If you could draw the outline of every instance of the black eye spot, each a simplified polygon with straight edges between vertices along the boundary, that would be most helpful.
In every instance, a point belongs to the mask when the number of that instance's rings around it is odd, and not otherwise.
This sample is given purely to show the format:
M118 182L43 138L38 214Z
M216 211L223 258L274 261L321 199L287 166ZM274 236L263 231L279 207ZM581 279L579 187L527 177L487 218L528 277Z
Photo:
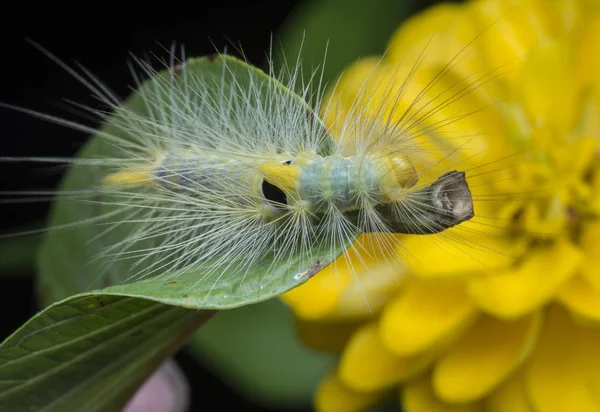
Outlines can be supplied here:
M291 160L290 160L283 162L283 164L290 165L291 164Z
M284 191L274 185L270 183L263 179L262 185L262 189L263 195L267 201L271 202L274 206L282 208L285 205L287 205L287 197Z

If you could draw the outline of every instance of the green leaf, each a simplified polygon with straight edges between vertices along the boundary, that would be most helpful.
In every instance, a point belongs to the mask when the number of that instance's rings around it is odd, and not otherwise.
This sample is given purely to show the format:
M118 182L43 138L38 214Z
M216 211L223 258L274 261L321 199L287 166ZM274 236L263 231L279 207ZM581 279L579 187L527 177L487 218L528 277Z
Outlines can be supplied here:
M323 71L323 79L325 83L332 84L345 68L359 58L382 54L392 34L417 6L415 1L382 0L313 0L302 3L283 26L278 35L284 52L276 60L280 64L285 60L295 62L301 49L302 60L307 80L311 73L308 69L317 67L326 59Z
M201 332L194 335L186 348L204 364L251 402L278 410L289 410L303 406L310 408L310 401L321 378L335 363L336 356L317 352L306 347L297 339L292 311L277 298L262 303L222 312L203 328Z
M50 304L0 345L0 409L9 411L51 410L55 411L92 410L117 410L156 367L175 352L198 327L214 313L211 309L228 309L268 300L306 281L312 273L343 252L344 244L333 250L327 244L315 246L311 259L297 255L271 272L268 279L263 279L263 271L271 262L267 256L250 273L241 273L243 280L224 275L220 281L203 277L203 270L211 270L211 262L206 262L204 268L168 280L156 278L133 282L126 281L128 264L116 260L105 277L99 275L99 268L94 258L107 244L115 244L125 239L136 222L123 223L127 208L109 202L111 197L101 197L101 203L71 196L79 191L94 188L108 171L105 165L94 161L93 165L74 164L63 177L59 190L72 194L54 201L48 224L52 228L44 238L38 253L38 288L42 305ZM252 80L255 85L276 81L264 73L232 57L212 57L188 60L185 70L210 84L218 79L248 86ZM123 110L144 114L147 109L143 97L148 93L166 93L149 80L142 85L106 123L78 155L79 159L118 158L119 152L100 135L103 131L117 136L121 131L114 123ZM101 242L94 241L107 227L95 224L97 217L107 213L113 222L118 222ZM187 87L180 77L174 77L174 87ZM172 72L164 70L158 76L168 82ZM309 112L310 108L295 94L296 102ZM106 195L102 192L92 193L92 200ZM239 104L248 104L248 100L240 100ZM271 83L276 87L284 87L278 83Z
M192 333L213 315L213 311L194 311L141 299L95 294L76 296L50 306L30 320L0 345L0 411L94 411L117 410L123 407L138 387L163 361L174 353L189 337Z
M209 273L214 274L215 261L202 262L202 267L172 278L167 270L148 279L130 282L131 260L111 260L110 272L102 273L103 267L93 259L102 253L106 246L120 244L144 222L127 222L129 209L122 206L123 200L116 200L99 191L98 198L78 200L67 197L55 201L49 221L49 227L67 226L63 229L50 231L41 245L39 255L39 290L42 301L47 304L83 291L102 289L109 294L146 298L164 303L199 309L227 309L261 301L277 296L305 282L310 276L295 276L300 273L312 273L341 254L351 241L334 249L324 240L322 245L315 246L310 257L300 253L269 271L269 277L263 275L272 264L275 252L259 261L248 274L238 271L237 276L223 276L216 281L216 276L204 276ZM279 87L289 94L293 93L264 72L230 56L210 56L186 61L185 73L195 75L193 81L184 76L174 76L167 70L160 72L155 79L146 80L121 108L148 118L148 109L144 98L155 93L154 102L163 97L168 102L170 90L164 84L189 94L190 83L204 81L209 93L219 93L214 86L224 80L226 84L239 84L253 89L250 98L236 94L232 105L259 104L265 105L256 89L265 94L268 87ZM65 176L60 189L72 193L93 188L101 183L101 179L111 172L106 165L94 163L94 165L73 165ZM96 135L78 156L83 159L118 158L123 157L122 150L115 148L108 139ZM115 135L125 140L130 139L112 120L131 115L118 112L110 117L101 131ZM107 225L97 224L97 218L102 215L110 216L110 222L121 222L107 231ZM149 240L140 241L130 249L142 250L157 247ZM312 110L299 96L293 95L297 103L308 113ZM170 110L164 109L165 116L169 116ZM72 223L90 221L85 225ZM136 267L135 272L143 268Z

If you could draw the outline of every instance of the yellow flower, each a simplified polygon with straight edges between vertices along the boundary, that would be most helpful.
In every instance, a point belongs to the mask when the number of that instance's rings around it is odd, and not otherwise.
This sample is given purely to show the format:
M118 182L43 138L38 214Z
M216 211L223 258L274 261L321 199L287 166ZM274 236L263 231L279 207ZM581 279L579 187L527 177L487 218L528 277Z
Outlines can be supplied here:
M460 90L466 78L473 87L453 104L435 106L420 122L422 144L436 141L437 127L448 119L455 135L474 136L465 148L455 144L465 161L482 152L469 176L476 204L475 219L437 236L402 236L403 259L409 259L410 277L395 273L374 253L365 260L338 261L335 275L330 267L282 298L295 312L299 337L313 348L341 353L337 367L323 380L315 397L316 409L323 411L362 411L390 396L398 396L406 412L485 411L535 412L600 411L600 172L599 151L600 123L600 4L590 0L488 0L438 5L406 21L392 37L386 57L361 60L347 70L330 98L342 108L326 119L335 134L335 118L352 109L343 105L346 97L358 96L360 87L369 100L366 111L376 112L379 99L390 98L375 87L390 79L406 77L417 60L421 60L409 83L394 84L402 93L400 101L392 105L392 117L399 118L423 89L427 100L449 90ZM372 247L367 236L362 238L363 247ZM428 43L426 55L420 54Z

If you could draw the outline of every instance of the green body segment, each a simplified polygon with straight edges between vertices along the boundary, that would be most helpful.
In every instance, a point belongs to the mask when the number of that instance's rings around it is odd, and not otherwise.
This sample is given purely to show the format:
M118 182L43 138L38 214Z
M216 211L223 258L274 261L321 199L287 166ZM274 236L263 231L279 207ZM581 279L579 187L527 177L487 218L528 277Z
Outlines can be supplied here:
M358 210L364 206L365 198L377 204L383 201L383 196L381 190L381 170L367 157L345 157L337 155L325 157L316 157L301 167L298 179L298 197L306 204L308 209L314 213L325 213L329 209L333 207L343 213Z
M297 170L296 191L287 197L288 206L293 207L300 204L311 213L321 214L326 213L328 209L335 208L342 213L359 210L364 204L365 198L377 205L383 201L383 195L381 190L383 169L368 157L347 157L336 155L324 157L311 153L309 158L303 154L296 156L283 154L268 160ZM225 187L264 200L262 189L263 176L257 166L247 159L233 159L207 153L187 152L164 154L154 167L153 178L162 185L173 190L177 188L195 190L202 188L209 190L223 190ZM224 196L234 197L237 193L223 193Z

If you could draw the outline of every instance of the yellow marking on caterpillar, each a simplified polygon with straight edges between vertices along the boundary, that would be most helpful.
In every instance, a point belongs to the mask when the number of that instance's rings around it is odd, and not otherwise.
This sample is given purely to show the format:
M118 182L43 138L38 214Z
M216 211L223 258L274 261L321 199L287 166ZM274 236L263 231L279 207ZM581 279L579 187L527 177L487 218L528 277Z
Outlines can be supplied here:
M293 164L299 166L297 167L301 168L305 167L311 163L316 159L320 157L316 152L312 151L308 152L302 152L298 153L294 160Z
M392 201L400 199L404 190L410 188L416 184L419 178L416 170L414 166L407 156L397 152L379 151L369 155L369 157L383 172L381 180L381 188L382 194Z
M387 156L387 160L391 167L394 172L396 182L400 185L405 188L409 188L415 185L418 180L418 175L416 170L414 166L407 156L400 154L390 154Z
M268 182L284 190L290 190L288 191L296 190L298 186L299 170L295 167L291 165L287 165L276 161L270 161L259 165L259 171Z
M137 185L149 185L157 183L152 178L153 167L142 167L137 170L121 171L115 172L108 175L103 179L103 184L108 185L124 185L128 184ZM163 161L166 155L162 152L154 152L154 165L160 165Z
M137 172L133 171L121 171L110 174L103 179L103 184L108 185L123 185L128 184L141 185L145 185L154 184L151 174L149 173L150 169L148 167L148 171Z

